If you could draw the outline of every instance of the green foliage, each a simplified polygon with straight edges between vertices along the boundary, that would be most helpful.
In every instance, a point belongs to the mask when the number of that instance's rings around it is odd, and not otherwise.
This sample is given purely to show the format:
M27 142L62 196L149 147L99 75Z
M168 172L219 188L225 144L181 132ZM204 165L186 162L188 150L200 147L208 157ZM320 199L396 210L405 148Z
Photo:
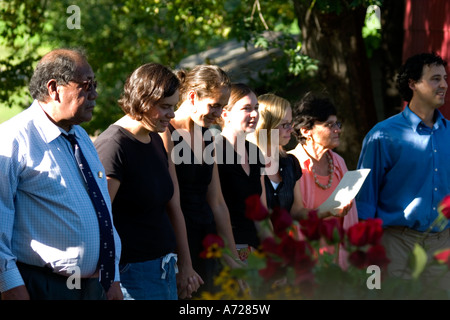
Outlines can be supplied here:
M372 57L373 51L379 48L381 43L381 23L379 19L376 14L376 12L373 8L369 7L366 17L364 26L362 30L362 35L364 39L366 47L367 54L369 58Z
M368 7L371 5L376 5L380 6L384 0L324 0L299 0L303 2L309 3L311 8L315 7L318 10L323 12L330 13L340 14L344 11L353 9L353 8L362 6L364 7Z
M9 1L0 1L0 70L1 74L0 81L0 101L4 104L10 107L16 104L25 104L24 100L28 102L31 100L25 98L24 90L33 71L34 64L39 57L40 33L42 29L42 17L46 7L46 1L24 0L21 1L15 0Z
M59 47L76 47L84 49L99 83L97 104L92 121L83 125L91 135L103 129L123 115L117 103L127 76L139 65L149 62L158 62L173 68L186 56L205 50L231 39L252 43L265 49L277 48L284 54L272 57L270 68L275 71L269 76L261 74L262 89L276 92L289 91L289 87L311 79L317 71L317 62L303 54L300 32L292 1L250 0L145 0L86 0L75 3L70 0L50 1L46 0L0 1L0 45L3 49L0 56L0 104L28 106L31 101L26 86L38 59L49 50ZM373 0L345 1L316 0L301 0L307 2L310 6L339 13L343 9L358 5L366 5L380 2ZM69 28L67 23L72 13L66 9L75 4L80 8L80 29ZM266 33L276 34L269 41Z

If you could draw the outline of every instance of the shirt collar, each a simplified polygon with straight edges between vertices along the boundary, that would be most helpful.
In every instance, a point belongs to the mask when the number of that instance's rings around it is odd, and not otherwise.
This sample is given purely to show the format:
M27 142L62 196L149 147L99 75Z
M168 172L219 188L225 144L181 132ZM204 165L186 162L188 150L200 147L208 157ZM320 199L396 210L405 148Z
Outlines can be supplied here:
M312 166L313 163L311 159L304 149L301 143L298 143L298 144L294 150L294 153L297 157L300 163L303 164L303 167L309 169L307 170L311 170Z
M413 130L416 131L419 125L423 123L421 118L412 111L409 107L409 105L407 105L404 109L403 114L405 118L409 121ZM433 127L434 129L438 129L441 123L445 128L447 125L447 123L441 112L439 110L435 110L435 116L436 120Z
M42 136L43 140L47 143L49 143L60 136L62 133L67 134L63 129L59 127L50 120L47 115L42 108L36 99L30 107L30 108L34 115L34 122L36 127L39 128L39 131ZM74 131L73 125L69 133Z

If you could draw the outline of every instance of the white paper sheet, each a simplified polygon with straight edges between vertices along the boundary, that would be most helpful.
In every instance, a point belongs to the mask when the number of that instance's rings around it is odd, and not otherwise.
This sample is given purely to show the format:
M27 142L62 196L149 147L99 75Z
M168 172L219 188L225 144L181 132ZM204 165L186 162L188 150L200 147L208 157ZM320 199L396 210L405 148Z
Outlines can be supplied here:
M330 212L334 214L338 213L355 198L371 169L358 169L360 170L347 171L336 188L330 196L318 209L319 212Z

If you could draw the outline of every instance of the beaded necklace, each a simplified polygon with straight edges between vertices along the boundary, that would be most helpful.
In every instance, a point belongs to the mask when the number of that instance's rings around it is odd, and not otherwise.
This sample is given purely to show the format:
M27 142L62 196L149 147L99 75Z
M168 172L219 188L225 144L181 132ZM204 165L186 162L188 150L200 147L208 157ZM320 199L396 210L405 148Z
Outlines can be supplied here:
M315 183L321 188L323 189L327 189L331 187L333 179L334 166L332 158L327 151L326 155L328 160L328 167L329 177L328 184L326 185L321 184L318 179L314 168L312 168L313 175Z

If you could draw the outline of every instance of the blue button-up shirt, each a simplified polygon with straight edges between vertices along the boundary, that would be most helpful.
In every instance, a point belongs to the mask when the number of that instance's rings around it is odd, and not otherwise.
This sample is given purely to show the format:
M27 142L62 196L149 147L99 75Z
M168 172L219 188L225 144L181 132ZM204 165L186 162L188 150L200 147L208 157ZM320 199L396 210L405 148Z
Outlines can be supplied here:
M435 113L435 122L432 128L426 126L418 116L407 107L404 111L375 125L364 139L358 164L358 168L370 168L371 170L356 199L358 214L361 219L375 218L381 218L386 226L405 226L423 232L427 230L436 218L438 205L445 195L450 194L450 130L449 123L437 109Z
M0 126L0 291L2 292L24 284L16 265L17 261L36 266L49 266L59 273L70 275L79 270L81 277L88 277L96 273L99 254L99 228L95 210L76 162L69 142L60 134L64 131L50 121L36 100L29 108ZM98 157L96 150L84 129L79 126L72 126L70 132L75 134L106 201L111 213L111 206L104 169ZM114 229L116 246L116 281L119 280L118 264L120 256L120 239Z

